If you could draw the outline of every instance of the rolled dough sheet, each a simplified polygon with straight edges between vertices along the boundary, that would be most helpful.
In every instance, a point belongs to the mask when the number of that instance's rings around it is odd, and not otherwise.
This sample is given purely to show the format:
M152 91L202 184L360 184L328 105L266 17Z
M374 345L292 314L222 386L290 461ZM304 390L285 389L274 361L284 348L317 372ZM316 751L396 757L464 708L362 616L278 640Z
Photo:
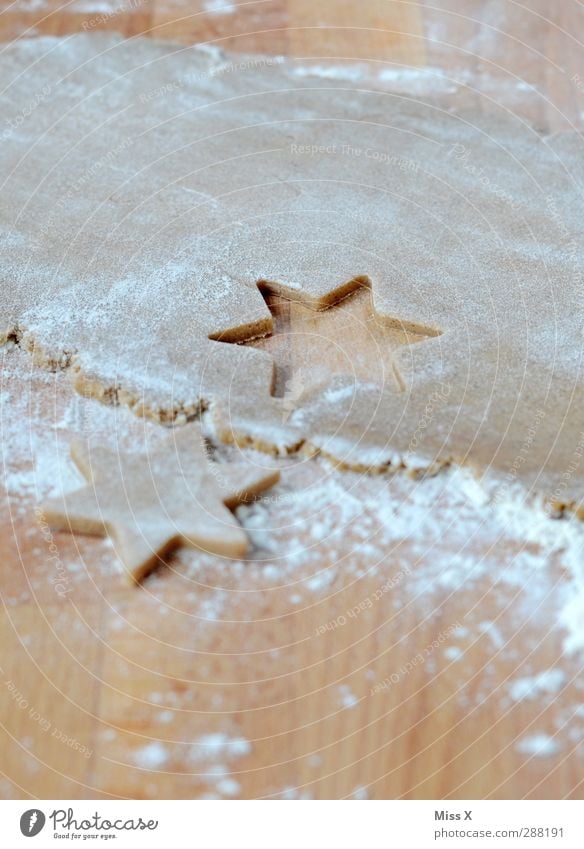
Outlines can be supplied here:
M496 471L509 483L519 480L557 506L581 507L584 461L582 381L583 145L577 133L544 138L521 119L495 107L487 114L460 112L440 100L429 101L310 76L275 58L230 56L210 47L191 47L104 35L22 40L5 47L0 58L2 137L0 213L1 266L0 335L29 349L43 367L70 368L79 389L166 422L192 418L209 408L219 437L278 451L317 450L349 467L371 471L404 466L419 471L457 461ZM242 341L271 332L272 318L257 285L259 280L316 308L330 307L359 282L371 285L377 316L400 327L429 329L436 335L396 352L404 389L337 377L329 390L302 397L288 416L282 416L282 399L272 397L273 363L266 351L216 340Z

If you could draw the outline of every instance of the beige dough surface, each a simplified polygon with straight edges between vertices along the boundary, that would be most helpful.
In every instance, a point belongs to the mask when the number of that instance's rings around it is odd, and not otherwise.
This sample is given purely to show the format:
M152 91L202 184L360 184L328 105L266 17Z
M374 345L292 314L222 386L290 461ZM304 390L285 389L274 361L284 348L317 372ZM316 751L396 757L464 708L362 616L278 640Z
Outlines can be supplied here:
M452 99L427 101L305 75L297 64L137 39L82 35L64 39L23 40L5 47L0 58L2 158L0 164L0 335L31 350L37 362L52 368L70 368L78 389L166 422L197 417L204 409L217 437L274 451L317 450L351 468L375 471L404 466L416 472L454 462L495 470L508 485L518 480L553 504L581 510L584 470L582 377L583 141L576 133L545 137L504 109L487 115L458 112ZM334 376L321 391L297 392L293 404L273 395L274 365L268 350L238 343L270 334L274 324L264 298L266 289L317 309L342 310L344 297L363 287L371 288L374 320L405 335L394 353L391 374L367 381L358 370Z

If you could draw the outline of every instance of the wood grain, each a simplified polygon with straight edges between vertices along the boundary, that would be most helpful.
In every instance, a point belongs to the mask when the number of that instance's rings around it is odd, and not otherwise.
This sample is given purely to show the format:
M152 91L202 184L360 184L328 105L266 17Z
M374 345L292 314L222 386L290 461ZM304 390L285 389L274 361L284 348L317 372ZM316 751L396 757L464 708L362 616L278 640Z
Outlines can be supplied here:
M581 736L574 715L580 700L578 658L564 656L562 632L553 620L565 583L559 559L549 556L550 586L541 609L528 610L520 587L515 594L491 572L454 590L437 582L421 594L407 577L342 627L321 631L402 571L404 562L420 574L428 567L423 542L402 541L373 568L360 561L359 540L347 534L343 551L320 550L321 562L336 566L334 580L320 592L306 592L303 582L314 577L314 564L299 562L296 571L270 584L265 570L275 557L258 547L245 571L234 574L216 559L181 554L137 590L125 586L108 543L61 534L48 541L34 515L35 496L28 494L4 497L0 530L3 610L0 614L2 747L0 795L5 798L187 798L234 794L241 797L388 798L582 798ZM210 14L200 2L123 0L109 12L88 0L9 3L0 3L0 39L111 30L184 42L210 41L228 49L344 61L358 59L400 67L440 67L466 85L460 96L475 108L490 109L494 100L551 131L578 123L583 96L572 78L581 65L582 8L577 4L456 2L442 3L257 0ZM77 403L66 377L38 374L22 352L12 352L2 389L29 399L29 417L22 422L32 435ZM193 750L193 742L212 732L249 739L251 748L226 765L238 788L217 792L217 760ZM560 665L566 681L557 697L508 701L508 681ZM556 734L562 730L562 748L550 757L527 758L516 751L516 740L528 733ZM313 485L325 474L317 462L305 462L285 473L292 487ZM509 541L491 543L502 572L516 552ZM284 370L303 356L303 347L274 352ZM441 647L414 664L415 657L443 633L450 633ZM287 314L288 327L304 333L307 318L293 311ZM442 557L456 557L460 543L444 535ZM448 632L458 622L466 623L466 638ZM57 591L61 565L66 573L66 594ZM478 560L485 554L470 541L467 555ZM394 675L399 680L376 693L375 686ZM299 532L283 534L281 545L292 544ZM354 320L359 322L363 303L355 299ZM480 622L496 623L496 630L480 629Z

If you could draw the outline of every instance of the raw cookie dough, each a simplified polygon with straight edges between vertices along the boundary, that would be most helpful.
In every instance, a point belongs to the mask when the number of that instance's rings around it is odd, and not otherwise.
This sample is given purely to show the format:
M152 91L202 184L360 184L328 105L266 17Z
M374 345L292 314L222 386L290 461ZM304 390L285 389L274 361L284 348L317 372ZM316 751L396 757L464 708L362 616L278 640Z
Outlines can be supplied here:
M280 478L278 472L258 468L246 463L218 464L208 462L199 427L190 426L173 430L163 446L140 454L125 454L100 447L91 448L80 443L73 443L71 456L89 483L82 489L52 500L43 505L43 517L52 526L60 529L96 535L109 534L113 539L119 556L132 579L138 581L172 549L184 544L212 553L238 558L244 556L248 549L247 537L230 511L271 486Z
M214 49L98 35L21 40L5 47L0 59L2 134L0 233L2 248L0 323L3 336L31 349L37 362L53 368L72 367L79 389L165 421L194 417L209 406L221 435L276 451L319 450L353 469L379 470L393 466L424 470L455 461L495 470L509 485L518 480L557 506L580 509L584 474L584 403L581 389L584 143L576 133L543 138L532 127L492 103L486 113L456 112L451 97L431 102L308 75L297 64L225 55ZM332 402L317 392L284 417L281 399L272 397L273 362L263 350L214 341L223 334L242 341L271 331L272 319L256 284L263 280L317 308L364 280L370 282L377 314L399 325L437 329L442 334L419 344L401 347L396 355L405 390L341 379Z

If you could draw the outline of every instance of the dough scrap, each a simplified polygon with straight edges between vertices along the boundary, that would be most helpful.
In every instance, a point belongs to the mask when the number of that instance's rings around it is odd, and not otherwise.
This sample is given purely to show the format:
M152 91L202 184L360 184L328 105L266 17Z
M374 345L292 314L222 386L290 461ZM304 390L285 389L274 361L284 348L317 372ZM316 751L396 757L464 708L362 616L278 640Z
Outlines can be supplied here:
M30 349L37 362L51 368L71 367L80 390L168 423L194 418L210 407L220 432L273 451L316 450L351 468L377 471L391 466L423 471L451 462L468 463L540 491L547 502L582 513L584 469L584 406L581 375L584 159L580 135L567 133L546 138L502 108L483 114L453 111L451 99L427 101L298 73L294 63L248 61L213 50L104 35L81 35L62 39L21 40L5 47L0 60L3 123L0 208L1 276L0 335ZM272 320L256 283L267 280L315 305L324 307L337 292L364 278L371 281L376 313L403 325L435 327L443 333L421 344L401 347L395 356L407 390L401 393L335 379L334 402L315 394L283 421L281 400L270 396L274 368L268 354L248 346L226 345L213 340L224 334L247 339L271 332Z
M155 567L168 552L184 544L212 553L235 558L243 557L248 549L247 537L230 511L240 504L248 501L278 481L279 473L273 470L259 469L248 463L216 464L208 461L199 426L187 426L173 431L161 447L138 454L125 454L101 447L90 447L82 443L73 443L71 450L74 461L89 483L84 488L49 501L42 506L44 520L57 529L94 535L110 535L129 576L137 582Z

